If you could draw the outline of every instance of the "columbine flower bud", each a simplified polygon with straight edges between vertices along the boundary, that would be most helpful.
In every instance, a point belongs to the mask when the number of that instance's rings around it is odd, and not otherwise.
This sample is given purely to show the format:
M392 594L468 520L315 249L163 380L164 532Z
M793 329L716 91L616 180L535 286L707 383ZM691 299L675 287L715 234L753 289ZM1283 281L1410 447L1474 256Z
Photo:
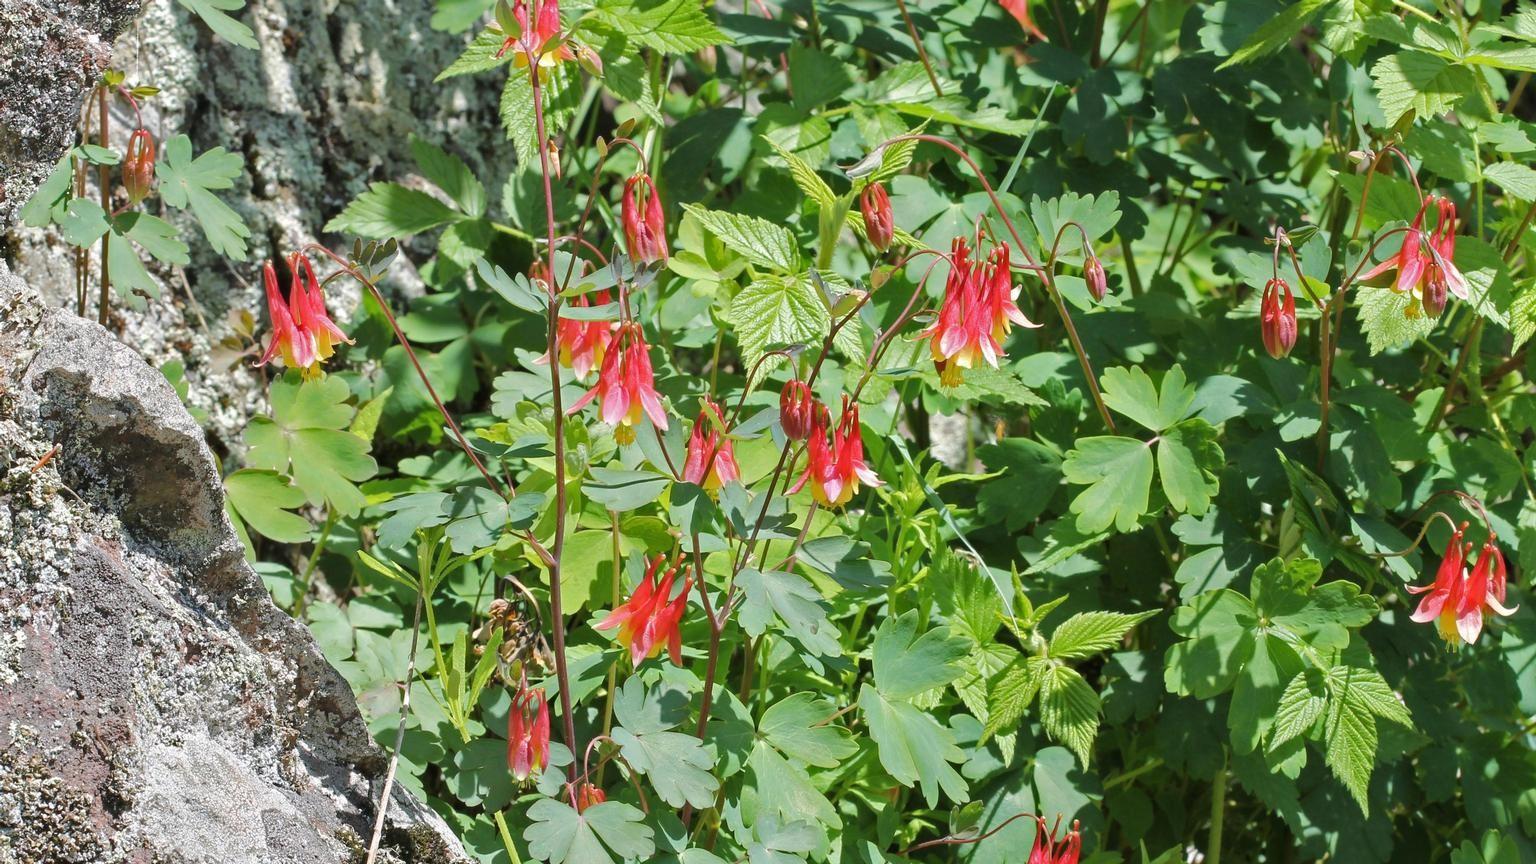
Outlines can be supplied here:
M1267 352L1275 359L1286 358L1294 346L1297 335L1297 325L1294 296L1289 286L1283 279L1273 278L1266 284L1261 301L1261 337Z
M156 154L155 141L148 131L141 128L133 132L130 138L122 164L122 183L128 194L130 206L138 204L147 197L153 184Z
M891 244L894 231L893 217L889 198L881 183L869 183L863 190L860 197L860 205L868 240L877 251L883 253Z
M666 260L669 254L665 234L665 225L661 203L654 182L647 173L641 172L631 177L626 183L621 205L621 221L630 257L635 261L650 263Z
M1102 302L1107 292L1107 277L1101 261L1091 250L1087 250L1084 268L1084 279L1091 295L1096 302Z
M583 782L577 786L576 795L576 806L578 813L583 812L593 805L606 802L606 794L601 788L589 782Z
M1433 260L1428 267L1421 288L1421 301L1424 312L1432 318L1438 318L1444 310L1448 301L1448 283L1445 271Z
M780 406L780 422L787 439L794 441L803 441L810 432L815 414L817 402L808 385L799 379L791 379L781 391Z

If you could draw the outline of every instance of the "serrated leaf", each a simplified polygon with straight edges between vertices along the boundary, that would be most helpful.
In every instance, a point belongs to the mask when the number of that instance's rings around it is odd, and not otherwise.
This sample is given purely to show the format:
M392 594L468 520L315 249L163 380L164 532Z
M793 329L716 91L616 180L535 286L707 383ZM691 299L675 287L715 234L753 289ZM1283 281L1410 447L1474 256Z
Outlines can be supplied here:
M602 0L595 9L598 20L643 46L673 54L683 54L726 42L726 37L711 21L701 5L691 0Z
M1273 17L1255 31L1240 48L1218 67L1218 71L1231 66L1250 62L1278 51L1289 44L1311 21L1318 12L1335 0L1302 0Z
M462 159L423 139L412 134L409 144L414 159L425 177L443 191L469 216L478 217L486 212L486 194L484 186Z
M983 741L998 733L1013 731L1021 722L1025 712L1039 691L1048 663L1043 657L1029 657L1012 662L988 688L987 709L988 717L981 737Z
M1517 162L1500 162L1486 166L1483 171L1484 178L1494 183L1506 193L1523 201L1530 202L1536 201L1536 169Z
M1380 58L1371 69L1371 74L1387 124L1394 125L1411 109L1421 118L1435 117L1450 110L1465 96L1475 93L1476 79L1472 71L1440 56L1416 50L1405 50Z
M1156 610L1138 613L1127 613L1096 611L1075 614L1058 626L1052 634L1049 644L1049 656L1059 659L1084 659L1120 645L1123 638L1136 624L1157 614Z
M733 326L745 363L749 368L757 363L768 346L790 344L814 344L824 339L831 326L830 314L808 279L803 276L767 276L753 282L739 291L723 317Z
M1356 287L1356 309L1360 319L1360 327L1366 337L1372 356L1390 349L1403 347L1429 335L1438 323L1438 319L1430 317L1424 313L1418 299L1410 292L1399 293L1389 288L1360 285Z
M1075 669L1064 666L1054 666L1047 669L1042 678L1040 690L1040 712L1042 725L1051 737L1065 745L1076 754L1081 764L1087 766L1093 742L1098 732L1100 703L1099 696Z
M375 182L325 225L324 231L351 234L372 239L385 239L418 234L460 218L460 214L428 193L393 183Z
M1309 669L1295 675L1282 693L1270 732L1269 747L1272 751L1291 740L1307 734L1327 707L1327 691L1323 685L1322 676L1314 669Z
M1346 698L1331 698L1324 728L1325 761L1336 777L1342 782L1359 805L1364 816L1369 816L1368 795L1369 782L1378 743L1378 737L1372 713L1361 701Z
M834 206L837 196L815 170L805 160L764 136L763 140L786 162L792 178L803 193L823 209L829 209Z
M465 74L471 74L490 70L511 62L512 56L510 52L500 57L496 56L505 42L505 35L498 27L492 26L481 31L457 58L434 79L434 83Z
M193 159L190 139L185 135L176 135L165 142L161 156L156 165L160 196L168 205L178 208L189 208L201 227L206 238L216 252L239 261L245 261L250 230L238 214L210 191L231 188L245 166L243 157L218 146Z
M508 76L500 97L498 109L500 119L508 140L512 142L520 170L531 171L536 177L541 170L537 139L537 128L531 76L524 70L514 69ZM552 140L558 139L576 113L580 100L579 74L574 63L561 63L549 69L547 80L540 82L547 136Z
M761 218L708 209L695 204L683 204L684 209L695 217L704 228L712 233L728 248L740 254L757 266L777 271L782 275L797 273L801 267L801 260L794 236L784 227Z

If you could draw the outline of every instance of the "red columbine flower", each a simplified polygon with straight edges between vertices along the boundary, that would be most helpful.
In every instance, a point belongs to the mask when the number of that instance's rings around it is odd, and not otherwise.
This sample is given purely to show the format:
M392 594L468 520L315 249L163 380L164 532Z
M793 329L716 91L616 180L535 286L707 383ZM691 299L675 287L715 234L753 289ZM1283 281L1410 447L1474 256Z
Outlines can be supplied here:
M830 422L826 407L817 400L806 383L798 379L791 379L781 391L780 406L780 423L787 439L794 441L806 440L819 421L823 435Z
M528 68L530 53L543 81L547 75L547 70L575 56L569 47L560 41L560 21L558 0L537 0L531 27L528 0L515 0L508 16L505 1L497 3L496 17L507 37L496 56L500 57L510 50L514 50L513 64L520 68Z
M629 646L632 662L636 667L645 658L657 656L664 641L674 664L681 665L680 621L686 609L687 595L693 581L685 567L683 585L674 593L674 585L678 571L677 566L669 567L658 583L656 576L665 556L658 556L649 563L643 580L628 600L595 626L599 631L619 627L618 641Z
M827 419L818 415L813 422L807 447L809 456L807 468L791 490L791 494L799 492L809 480L813 497L821 506L838 507L847 503L859 489L860 482L873 487L883 485L864 458L858 407L844 394L841 419L829 445L827 438Z
M1461 299L1469 298L1468 283L1454 263L1455 235L1457 224L1456 206L1449 199L1436 195L1426 197L1404 236L1399 252L1365 273L1361 278L1370 279L1395 269L1397 274L1392 286L1398 293L1419 290L1426 312L1436 316L1444 308L1446 293L1454 294ZM1426 236L1424 229L1425 214L1432 203L1436 208L1435 228Z
M648 263L666 260L669 254L665 234L665 226L661 202L653 180L643 171L629 178L626 182L621 204L621 221L630 257L636 261Z
M1471 551L1471 544L1462 545L1466 523L1462 523L1454 532L1444 554L1434 584L1427 586L1406 586L1410 593L1429 593L1420 601L1411 619L1421 623L1436 619L1438 634L1449 644L1476 642L1482 630L1485 607L1502 616L1512 615L1515 610L1504 607L1507 583L1507 569L1501 552L1494 541L1485 542L1470 575L1466 569L1467 554Z
M1027 864L1077 864L1081 853L1080 823L1074 819L1071 830L1058 844L1055 838L1056 831L1060 824L1059 815L1056 826L1047 831L1045 819L1037 816L1037 832Z
M961 383L964 369L974 368L981 359L995 368L1004 354L1001 345L1014 324L1036 328L1015 305L1007 243L995 246L984 263L973 264L970 260L970 249L964 237L956 237L952 244L951 268L938 318L920 336L931 338L930 349L943 385L953 387Z
M286 367L301 370L307 378L320 374L320 364L333 355L335 342L352 343L329 316L324 304L323 292L308 257L300 253L292 253L287 260L292 274L289 295L285 300L278 286L275 269L269 261L263 272L267 302L273 325L273 335L268 347L256 365L261 367L280 354Z
M894 231L894 223L889 197L882 185L878 183L869 183L863 190L860 197L860 205L868 240L877 251L883 253L891 244Z
M1277 360L1288 356L1294 346L1297 335L1297 325L1294 294L1284 279L1272 278L1266 285L1261 299L1260 316L1262 342L1269 354Z
M719 406L712 400L706 398L696 420L687 445L687 454L683 475L684 481L698 485L709 491L717 490L725 483L740 479L740 470L734 456L732 441L724 433L724 420Z
M585 379L591 370L603 365L608 348L613 338L616 322L579 320L561 317L556 323L556 343L560 365L571 369L578 378ZM597 306L611 302L611 295L607 289L592 292ZM586 308L592 305L589 295L583 293L570 302L573 306ZM542 364L549 362L547 353L535 361ZM534 274L536 268L530 267L530 277ZM547 271L547 264L540 268Z
M576 789L576 808L578 813L583 812L591 806L606 802L606 794L601 788L589 782L582 782Z
M654 374L641 327L635 321L618 325L604 356L596 385L577 401L566 413L578 412L595 398L601 396L599 415L602 421L614 427L614 438L621 444L633 443L634 437L633 427L639 423L643 412L661 431L668 428L666 415L654 386Z
M1028 0L1000 0L1000 5L1015 18L1025 31L1038 40L1045 41L1045 37L1033 21L1028 6Z
M141 128L134 131L130 137L122 163L122 183L128 194L130 206L136 205L148 196L153 183L156 153L155 141L148 131Z
M549 760L550 724L549 708L542 688L529 688L524 680L513 695L508 724L508 765L515 779L521 782L542 772Z

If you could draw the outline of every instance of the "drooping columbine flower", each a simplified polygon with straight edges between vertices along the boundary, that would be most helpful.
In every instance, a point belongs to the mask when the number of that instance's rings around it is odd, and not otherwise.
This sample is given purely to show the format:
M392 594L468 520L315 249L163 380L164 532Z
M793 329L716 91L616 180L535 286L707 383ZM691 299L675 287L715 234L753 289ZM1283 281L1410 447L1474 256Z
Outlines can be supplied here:
M1455 235L1457 224L1456 206L1448 199L1434 194L1425 198L1404 236L1399 252L1363 274L1362 280L1371 279L1396 269L1392 288L1400 293L1417 291L1426 299L1425 306L1430 315L1437 315L1444 306L1443 298L1448 293L1463 299L1469 298L1468 283L1454 263ZM1432 204L1436 209L1435 228L1426 236L1424 229L1426 212Z
M550 722L549 708L542 688L529 688L524 680L513 695L507 730L508 748L507 758L510 771L517 781L522 782L542 772L549 760Z
M687 445L687 454L683 474L684 481L698 485L711 492L717 490L725 483L740 479L740 470L734 456L733 443L725 433L725 422L720 408L713 400L706 398L697 417Z
M581 782L576 789L576 808L579 813L594 805L606 802L606 793L599 787L589 782Z
M657 555L649 564L644 578L629 599L595 626L599 630L618 628L617 640L629 648L632 663L636 666L644 659L656 656L665 642L674 665L681 665L680 622L686 609L687 595L693 580L684 567L684 579L680 589L674 590L678 570L676 566L669 567L658 583L656 575L665 558Z
M147 130L141 128L134 131L129 140L122 163L122 184L128 194L130 206L136 205L148 196L153 184L156 154L156 146L153 138Z
M498 0L495 17L507 36L496 56L499 58L509 51L513 51L513 64L519 68L528 68L531 54L542 81L547 79L549 69L575 56L570 47L560 40L560 21L558 0L536 0L532 24L527 0L515 0L509 9L506 0Z
M654 182L649 175L642 171L629 178L626 182L621 204L621 220L629 256L637 262L651 263L666 260L669 254L665 233L665 226L662 206Z
M847 503L858 491L860 482L873 487L884 485L864 459L858 407L844 394L840 421L828 443L826 419L818 416L814 419L807 446L808 462L806 470L790 490L791 494L798 492L809 483L813 498L822 506L839 507Z
M995 368L1003 354L1002 343L1015 323L1029 328L1039 326L1029 321L1017 307L1009 262L1009 248L1006 243L994 247L984 263L973 263L970 259L970 247L964 237L956 237L952 244L950 275L946 281L945 294L937 318L920 336L930 338L930 349L943 386L958 386L963 379L963 370L977 366L983 360Z
M596 320L590 321L561 317L556 323L556 343L560 365L571 369L579 379L585 379L590 372L603 364L616 327L616 322ZM605 289L589 294L583 294L570 301L574 307L588 308L593 304L589 297L593 298L599 306L610 303L611 293ZM547 353L536 361L542 364L549 362ZM531 266L530 275L535 271Z
M1045 36L1038 28L1032 19L1027 0L1000 0L1000 5L1015 18L1018 23L1025 31L1038 40L1045 41Z
M1027 864L1077 864L1081 851L1080 823L1074 819L1072 828L1060 842L1056 842L1055 833L1060 824L1060 816L1056 826L1047 831L1045 818L1037 816L1037 829L1034 843Z
M287 259L292 274L289 295L285 300L279 288L275 269L269 261L265 266L263 274L267 304L273 324L272 339L256 366L265 365L280 354L286 367L301 370L306 378L319 376L321 364L334 353L334 345L338 342L352 343L329 316L324 303L323 292L308 257L300 253L293 253Z
M666 415L654 385L654 375L642 329L638 323L631 321L618 326L606 351L596 385L571 406L567 413L575 413L600 396L599 415L602 421L613 427L615 440L622 445L634 442L634 428L645 414L661 431L668 428Z
M1294 294L1284 279L1273 278L1266 284L1261 300L1260 313L1261 337L1267 352L1275 359L1286 358L1294 346L1297 335L1297 324Z
M867 237L872 246L879 252L884 253L891 244L894 233L894 224L892 210L888 194L881 183L869 183L863 190L860 197L860 204Z
M787 439L794 441L804 441L811 433L818 419L823 431L831 424L826 407L817 400L807 384L797 378L787 382L781 391L780 404L780 422Z
M1434 582L1427 586L1407 586L1408 592L1416 594L1426 593L1411 616L1415 622L1436 621L1438 634L1450 645L1476 643L1483 628L1485 608L1501 616L1511 615L1516 610L1504 607L1507 584L1507 569L1502 553L1493 539L1484 543L1470 575L1466 569L1467 555L1471 550L1471 544L1463 544L1463 536L1468 523L1462 523L1455 530L1446 548Z

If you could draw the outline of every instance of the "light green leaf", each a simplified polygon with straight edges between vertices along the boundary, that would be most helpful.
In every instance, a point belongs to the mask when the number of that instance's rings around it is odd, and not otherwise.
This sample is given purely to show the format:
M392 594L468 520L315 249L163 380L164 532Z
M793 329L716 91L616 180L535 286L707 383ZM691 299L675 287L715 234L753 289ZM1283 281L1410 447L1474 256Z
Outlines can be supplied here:
M59 223L64 240L74 246L86 247L95 243L110 227L106 214L101 205L88 198L74 198L69 202Z
M484 186L462 159L423 139L412 134L409 144L413 157L425 177L443 191L468 215L474 217L482 216L486 209L486 194Z
M956 746L953 735L930 714L902 701L889 701L873 686L866 684L860 689L859 704L877 749L881 765L896 781L906 786L920 785L925 799L930 807L937 806L940 788L954 803L964 803L969 797L965 781L950 764L965 761L965 753Z
M1257 29L1239 49L1218 67L1218 71L1234 65L1247 63L1276 52L1286 46L1307 26L1320 10L1335 0L1303 0L1277 14Z
M794 153L780 146L765 136L763 139L786 163L792 178L803 193L823 209L830 209L835 205L837 196L811 165Z
M1268 746L1272 752L1289 741L1307 734L1322 715L1327 705L1327 691L1323 684L1322 675L1315 669L1307 669L1295 675L1283 690L1271 728Z
M73 178L73 166L70 156L67 152L59 160L46 179L17 214L24 224L30 227L44 227L52 220L55 207L63 202L71 194L71 182Z
M393 183L375 182L324 227L326 231L352 234L369 239L384 239L417 234L461 218L458 213L428 193Z
M1042 677L1040 692L1042 724L1051 737L1065 745L1077 755L1080 763L1086 766L1093 742L1097 734L1100 698L1077 671L1067 666L1052 666L1047 669Z
M582 484L582 491L589 498L612 512L625 512L658 501L663 491L671 481L670 477L650 471L637 471L599 467L591 470L591 480Z
M700 808L712 806L719 783L710 771L714 761L696 736L672 731L657 731L638 735L623 727L615 727L610 734L632 769L648 778L659 796L671 806L681 807L687 804Z
M786 756L820 767L835 768L858 749L845 728L827 722L836 714L837 709L830 700L813 693L803 692L793 694L770 706L764 713L758 727L758 733Z
M537 128L531 77L526 70L514 69L507 77L499 102L499 115L508 140L512 142L520 170L531 171L536 177L541 170L537 141ZM575 63L561 63L549 70L548 79L541 83L541 95L543 99L546 131L550 139L558 139L576 112L581 99L580 74Z
M1058 659L1084 659L1120 645L1123 638L1136 624L1157 614L1157 610L1132 614L1115 612L1095 611L1075 614L1056 628L1049 642L1049 656Z
M1439 321L1425 314L1417 297L1409 292L1399 293L1389 288L1361 285L1356 287L1356 307L1362 331L1365 335L1372 355L1391 349L1404 347L1421 338L1428 337Z
M762 571L749 568L741 571L736 583L744 592L740 618L743 629L754 637L763 635L775 614L788 628L790 633L809 651L819 656L834 657L841 654L838 629L828 620L826 609L819 593L802 575L780 571Z
M917 610L910 610L895 618L887 618L876 633L872 648L875 685L885 697L893 699L909 699L931 689L950 683L963 672L958 662L969 653L969 642L964 637L954 636L948 628L934 627L918 637L917 630L919 620Z
M1378 737L1372 713L1364 702L1345 696L1341 698L1331 698L1324 726L1325 759L1328 766L1349 791L1359 805L1363 816L1369 817L1368 788L1378 742Z
M598 20L643 46L672 54L683 54L729 41L709 18L702 5L690 0L600 0L595 10Z
M434 84L460 75L477 73L490 70L511 62L512 56L511 51L498 58L497 54L501 49L505 41L505 34L497 27L493 25L481 31L457 58L434 79Z
M754 745L747 762L754 779L753 786L763 808L785 819L803 819L808 815L827 827L838 827L842 822L832 805L816 787L803 767L784 758L765 740L759 739Z
M1194 400L1197 388L1188 384L1181 365L1175 363L1164 376L1160 392L1154 385L1149 375L1140 367L1114 367L1106 370L1101 377L1104 401L1108 407L1128 417L1149 430L1160 433L1187 417Z
M367 502L354 484L376 473L377 463L368 454L369 444L346 430L354 409L345 403L351 394L344 380L334 376L305 381L292 371L271 384L272 417L258 416L246 428L245 439L250 448L247 459L252 467L271 469L291 476L312 504L325 504L341 515L354 515Z
M302 506L305 501L304 493L275 471L255 469L240 469L225 477L224 482L229 506L248 527L260 534L279 543L301 543L308 539L311 527L309 521L292 511Z
M784 227L761 218L708 209L695 204L683 204L684 209L695 217L703 227L712 233L728 248L740 254L755 265L777 271L783 276L801 270L801 260L794 236Z
M183 7L195 14L215 33L234 44L247 49L258 50L260 46L251 28L226 13L242 9L245 5L245 0L178 0Z
M178 239L179 233L174 226L157 217L137 211L128 211L114 218L114 232L133 241L157 260L173 266L184 266L189 263L188 247Z
M613 864L615 856L621 861L633 859L649 859L655 852L652 828L644 823L644 814L636 808L618 801L608 801L591 806L579 813L564 801L552 798L540 798L528 810L529 824L524 832L530 854L538 860L558 864Z
M987 703L987 721L981 737L983 741L995 734L1012 732L1016 729L1040 688L1049 663L1045 658L1033 656L1014 661L1003 671L989 688Z
M170 206L183 209L189 208L201 227L207 240L216 252L239 261L245 261L250 230L238 214L210 191L231 188L245 166L243 157L218 146L193 159L190 139L185 135L176 135L165 142L161 157L156 166L160 196Z
M1170 504L1175 510L1198 516L1205 515L1219 487L1219 472L1224 463L1223 453L1216 441L1217 431L1207 422L1197 418L1184 421L1164 432L1157 443L1157 466L1162 488Z
M1419 118L1435 117L1450 110L1465 96L1475 93L1477 84L1474 72L1437 55L1415 50L1405 50L1380 58L1371 69L1371 75L1388 125L1394 125L1408 110L1414 110Z
M1130 531L1137 527L1139 518L1147 511L1153 472L1153 454L1148 444L1135 439L1116 436L1095 436L1076 440L1076 448L1068 453L1062 465L1064 477L1069 483L1090 485L1073 499L1070 509L1076 516L1076 529L1086 534L1094 534L1113 525L1120 532Z
M808 278L804 276L775 276L762 277L737 292L723 318L734 327L746 367L754 366L770 346L793 344L815 344L824 339L831 326L830 313Z
M1498 162L1485 167L1483 173L1485 179L1492 182L1508 194L1523 201L1530 202L1536 201L1536 169L1517 162Z

